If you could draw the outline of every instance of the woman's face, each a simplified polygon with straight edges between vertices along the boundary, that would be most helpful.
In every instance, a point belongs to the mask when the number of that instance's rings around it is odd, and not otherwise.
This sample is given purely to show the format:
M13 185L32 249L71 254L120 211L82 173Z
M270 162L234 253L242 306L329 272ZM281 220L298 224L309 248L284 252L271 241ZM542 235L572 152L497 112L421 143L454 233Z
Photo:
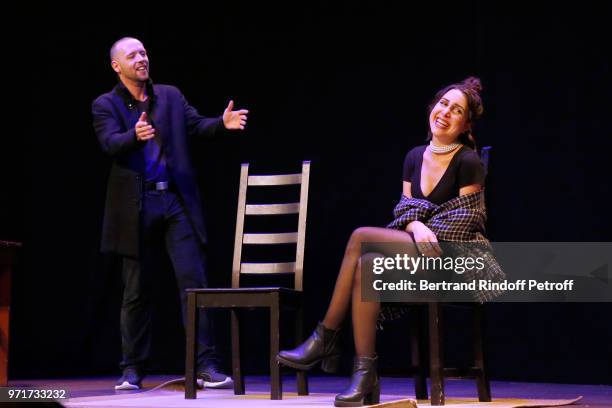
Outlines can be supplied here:
M465 132L469 128L467 104L467 98L459 89L451 89L443 95L440 99L434 106L430 114L429 122L431 133L438 138L440 138L449 143L455 141L461 133Z

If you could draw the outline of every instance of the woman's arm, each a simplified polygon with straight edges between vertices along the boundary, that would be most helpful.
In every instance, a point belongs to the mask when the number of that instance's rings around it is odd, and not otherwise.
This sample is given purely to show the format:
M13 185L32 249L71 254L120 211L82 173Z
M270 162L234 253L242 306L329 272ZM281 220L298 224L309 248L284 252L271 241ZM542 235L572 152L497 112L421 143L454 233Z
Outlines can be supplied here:
M459 193L460 196L462 196L476 192L480 191L483 187L479 184L472 184L460 188Z
M484 185L485 175L484 167L478 155L474 152L463 156L460 165L457 177L460 188L459 191L459 195L462 196L480 191Z
M406 181L403 181L403 195L409 198L412 198L411 191L411 183Z
M437 239L435 235L426 225L419 221L412 221L406 225L405 231L412 234L416 245L420 253L425 255L434 257L442 254L442 250L437 243ZM404 181L403 184L403 195L409 198L412 198L411 193L411 183Z

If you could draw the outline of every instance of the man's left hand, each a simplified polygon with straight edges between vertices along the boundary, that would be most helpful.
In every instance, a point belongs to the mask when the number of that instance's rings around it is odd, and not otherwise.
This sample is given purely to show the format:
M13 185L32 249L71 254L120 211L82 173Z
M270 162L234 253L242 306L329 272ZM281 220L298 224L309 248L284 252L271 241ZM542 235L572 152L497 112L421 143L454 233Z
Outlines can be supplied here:
M244 130L246 125L247 119L247 115L249 111L245 109L241 109L233 112L234 105L233 100L230 100L228 105L223 114L223 122L226 129L237 129Z

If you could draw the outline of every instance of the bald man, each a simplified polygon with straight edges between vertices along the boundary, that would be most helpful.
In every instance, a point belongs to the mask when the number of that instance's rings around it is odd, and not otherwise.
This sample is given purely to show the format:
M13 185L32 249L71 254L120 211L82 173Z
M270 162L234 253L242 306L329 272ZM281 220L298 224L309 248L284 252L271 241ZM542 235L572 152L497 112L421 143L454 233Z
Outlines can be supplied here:
M213 118L202 117L186 100L180 91L174 86L153 84L149 76L150 64L145 47L137 38L125 37L115 42L110 51L111 68L117 73L118 82L113 90L98 97L92 104L93 126L103 151L110 155L113 161L108 182L101 245L101 252L119 254L122 258L122 273L124 289L120 320L120 328L122 339L122 360L120 364L123 374L114 388L118 390L140 389L151 352L151 297L153 255L164 245L170 258L179 290L184 323L186 319L186 288L207 287L205 251L206 231L196 179L189 155L188 138L213 136L223 134L230 130L243 130L246 125L248 110L234 110L233 100L229 103L221 116ZM232 388L233 380L218 369L219 359L214 345L212 324L205 311L199 315L198 376L208 388Z

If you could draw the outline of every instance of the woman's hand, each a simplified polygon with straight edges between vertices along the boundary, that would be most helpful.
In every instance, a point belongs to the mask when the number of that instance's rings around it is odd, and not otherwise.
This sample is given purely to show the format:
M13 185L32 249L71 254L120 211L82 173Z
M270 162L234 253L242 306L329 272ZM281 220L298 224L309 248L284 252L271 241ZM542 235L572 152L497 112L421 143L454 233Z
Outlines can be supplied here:
M436 257L442 255L443 252L439 244L436 236L426 225L419 221L413 221L406 226L406 231L413 233L415 244L421 255L431 257Z

